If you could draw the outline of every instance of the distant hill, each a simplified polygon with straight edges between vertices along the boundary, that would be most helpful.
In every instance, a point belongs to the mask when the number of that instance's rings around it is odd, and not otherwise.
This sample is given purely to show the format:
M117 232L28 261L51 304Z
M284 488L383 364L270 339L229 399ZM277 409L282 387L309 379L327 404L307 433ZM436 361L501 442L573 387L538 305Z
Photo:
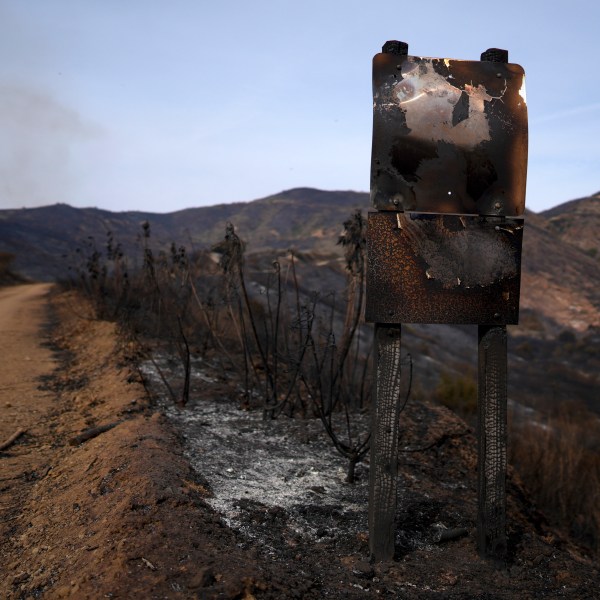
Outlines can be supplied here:
M298 188L251 202L195 208L164 214L137 212L112 212L92 208L78 209L62 204L40 208L0 211L0 250L16 254L15 268L32 278L48 282L66 276L70 257L76 248L88 245L93 239L99 249L104 247L109 231L130 255L136 247L142 223L146 221L150 224L153 241L166 248L172 242L196 249L207 249L223 237L227 222L232 222L241 237L247 241L249 252L271 249L283 250L292 247L301 250L329 254L333 252L344 220L357 208L368 209L369 197L367 193L347 192L328 192L307 188Z
M592 196L567 202L540 214L547 220L547 227L563 240L567 241L580 248L593 257L600 257L600 237L598 233L598 225L600 218L600 191Z

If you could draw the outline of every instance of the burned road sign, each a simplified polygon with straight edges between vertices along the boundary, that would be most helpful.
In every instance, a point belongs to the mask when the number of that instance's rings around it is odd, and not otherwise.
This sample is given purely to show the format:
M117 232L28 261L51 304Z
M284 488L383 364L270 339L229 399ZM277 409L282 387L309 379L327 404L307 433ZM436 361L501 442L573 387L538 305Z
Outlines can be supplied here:
M523 69L517 64L405 56L382 52L373 58L373 89L374 105L371 177L371 201L376 209L427 212L517 216L524 212L527 160L527 113Z
M478 62L408 56L408 44L389 40L373 61L373 135L371 173L371 202L379 212L369 214L367 237L366 320L375 323L375 381L372 414L371 463L369 490L369 545L374 560L389 560L394 556L397 452L400 385L401 323L478 323L478 495L477 542L481 554L503 563L506 551L505 514L507 370L506 325L518 323L523 219L515 218L524 213L528 133L523 68L508 62L508 51L489 47Z

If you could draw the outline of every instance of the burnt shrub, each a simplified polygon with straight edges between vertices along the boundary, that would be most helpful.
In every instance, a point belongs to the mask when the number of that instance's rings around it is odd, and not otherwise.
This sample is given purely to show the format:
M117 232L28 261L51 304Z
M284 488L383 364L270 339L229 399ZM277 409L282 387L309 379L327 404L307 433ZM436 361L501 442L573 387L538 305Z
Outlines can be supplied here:
M596 553L600 551L600 450L600 420L580 403L571 402L560 406L542 422L533 419L523 420L513 419L511 430L510 460L517 469L539 507L554 525L558 526L575 539Z

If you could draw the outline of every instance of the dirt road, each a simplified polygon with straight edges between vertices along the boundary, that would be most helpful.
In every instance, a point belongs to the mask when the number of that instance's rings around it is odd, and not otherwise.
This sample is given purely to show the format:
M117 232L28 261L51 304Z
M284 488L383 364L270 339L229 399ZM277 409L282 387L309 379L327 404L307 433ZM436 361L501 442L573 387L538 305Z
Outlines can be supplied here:
M67 293L48 300L49 285L30 285L0 289L0 445L21 429L27 430L0 453L0 599L55 598L251 598L251 591L259 584L237 546L235 537L203 501L207 491L198 482L183 456L178 437L162 416L149 408L149 399L126 354L133 349L118 340L115 324L96 320L83 299ZM76 436L106 425L113 425L94 438ZM44 330L44 324L50 316L54 325ZM279 586L271 584L280 598Z
M40 380L44 377L49 377L56 367L56 362L50 349L41 343L40 330L47 319L46 298L51 286L47 284L31 284L0 289L0 444L6 449L0 455L0 531L5 534L18 517L20 507L27 496L32 484L30 475L37 472L48 461L49 447L28 442L40 438L51 406L53 395L40 389Z
M0 289L0 415L0 442L4 441L20 429L34 430L39 427L41 417L47 409L50 394L38 390L40 376L50 375L57 365L49 349L41 345L40 330L46 318L46 297L51 286L47 284L33 284Z

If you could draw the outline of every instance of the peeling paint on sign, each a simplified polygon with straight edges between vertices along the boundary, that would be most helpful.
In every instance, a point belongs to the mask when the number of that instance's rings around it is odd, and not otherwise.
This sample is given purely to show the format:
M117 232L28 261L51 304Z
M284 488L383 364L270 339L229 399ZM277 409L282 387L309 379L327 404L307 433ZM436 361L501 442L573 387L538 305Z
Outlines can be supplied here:
M524 210L527 151L527 114L523 71L520 66L508 63L399 56L382 53L374 57L373 84L374 111L371 192L373 206L380 210L409 210L413 211L517 216Z
M416 139L435 142L442 141L462 146L466 148L473 148L482 142L490 140L490 130L487 116L484 111L484 101L492 101L492 96L488 94L485 86L466 84L462 90L435 70L431 59L423 59L417 62L413 59L404 62L401 71L402 78L388 84L393 87L392 93L385 91L385 95L395 98L399 107L405 110L406 124Z

